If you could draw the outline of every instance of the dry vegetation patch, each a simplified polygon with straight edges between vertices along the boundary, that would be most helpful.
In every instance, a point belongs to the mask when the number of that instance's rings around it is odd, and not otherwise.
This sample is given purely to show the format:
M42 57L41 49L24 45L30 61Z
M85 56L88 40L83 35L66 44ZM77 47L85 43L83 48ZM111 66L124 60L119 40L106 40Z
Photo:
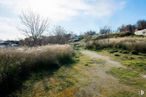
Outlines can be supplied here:
M0 88L0 96L4 96L3 97L8 94L14 89L20 86L21 86L22 80L25 80L31 73L39 71L43 69L45 69L49 70L49 68L57 68L66 63L70 61L71 61L73 54L74 53L72 48L68 45L49 45L47 46L35 47L29 48L25 47L19 48L12 48L0 49Z
M89 40L91 41L87 42L86 47L89 48L97 49L110 48L115 48L127 50L132 52L136 52L134 53L139 52L146 53L146 38L144 37L123 37L121 38L119 37L117 38L102 39L94 40Z

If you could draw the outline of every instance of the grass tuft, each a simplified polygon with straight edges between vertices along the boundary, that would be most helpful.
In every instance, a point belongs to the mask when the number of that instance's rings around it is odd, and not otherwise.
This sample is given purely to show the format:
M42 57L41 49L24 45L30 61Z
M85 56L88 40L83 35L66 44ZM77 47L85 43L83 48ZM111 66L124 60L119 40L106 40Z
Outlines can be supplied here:
M50 45L46 46L37 47L27 48L12 48L0 49L0 87L0 96L4 97L14 91L11 90L14 90L22 85L22 81L26 79L31 73L40 71L41 70L49 70L49 68L57 68L63 65L64 64L66 64L72 60L72 57L74 52L72 48L68 45Z

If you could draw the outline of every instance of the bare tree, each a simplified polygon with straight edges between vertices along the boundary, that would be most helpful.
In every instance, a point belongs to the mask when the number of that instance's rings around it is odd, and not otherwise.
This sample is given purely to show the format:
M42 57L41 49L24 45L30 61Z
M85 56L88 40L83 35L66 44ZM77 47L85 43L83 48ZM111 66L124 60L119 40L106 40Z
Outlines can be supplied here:
M141 20L137 21L137 29L140 30L146 29L146 20Z
M84 35L85 42L90 40L93 36L94 35L96 34L96 31L93 31L92 30L85 32Z
M64 28L60 26L56 26L53 32L53 35L54 33L56 43L63 44L67 43L69 41L70 35L71 34L67 34L67 32Z
M107 39L109 45L109 36L112 31L110 27L106 26L105 25L102 29L101 28L99 33L102 35L107 38Z
M133 35L136 29L135 25L128 24L130 25L122 25L122 26L118 28L119 32L124 34L127 35Z
M102 29L101 28L99 33L102 35L107 35L108 36L109 35L111 31L110 27L106 26L105 25Z
M37 41L47 29L48 25L48 19L46 18L41 17L39 14L36 14L30 11L26 12L22 12L22 13L19 18L20 18L21 24L22 22L23 28L20 30L24 32L25 36L26 36L30 38L32 38L33 42L33 45L37 45Z

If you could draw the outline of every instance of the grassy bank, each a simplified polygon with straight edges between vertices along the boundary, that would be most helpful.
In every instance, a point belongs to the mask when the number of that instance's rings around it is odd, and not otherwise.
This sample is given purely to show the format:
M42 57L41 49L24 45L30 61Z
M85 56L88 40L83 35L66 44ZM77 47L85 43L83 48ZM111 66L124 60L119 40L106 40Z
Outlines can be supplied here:
M132 53L125 50L116 49L112 49L112 48L110 49L104 49L96 52L98 52L98 53L106 55L111 57L115 60L117 60L123 64L125 66L134 71L138 72L142 74L146 74L146 55L142 54L137 54L139 55L135 54L132 54Z
M47 46L28 48L14 48L0 49L0 88L0 96L4 97L14 91L11 90L14 90L20 86L21 86L23 80L25 80L31 73L36 72L42 69L48 69L52 67L55 68L57 68L66 63L70 61L73 55L73 49L68 45L49 45L51 46Z
M116 48L124 50L127 50L134 53L140 53L138 52L142 53L146 53L146 37L121 37L121 38L119 37L117 38L102 39L92 40L92 39L86 43L86 48L95 49L111 48Z

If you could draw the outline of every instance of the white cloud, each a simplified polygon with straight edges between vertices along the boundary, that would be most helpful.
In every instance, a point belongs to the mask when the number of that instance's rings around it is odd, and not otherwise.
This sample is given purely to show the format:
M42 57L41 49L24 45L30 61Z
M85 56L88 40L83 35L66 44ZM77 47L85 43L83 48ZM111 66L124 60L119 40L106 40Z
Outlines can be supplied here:
M98 19L103 18L103 17L112 15L114 12L124 7L125 5L124 0L119 0L118 2L114 0L89 0L93 2L91 3L84 2L87 0L6 0L4 1L0 1L0 4L2 4L6 6L6 7L11 9L12 11L16 13L19 13L23 10L21 9L26 10L30 9L44 16L45 16L49 17L52 21L56 22L61 21L70 20L72 17L80 15L82 13L80 12L85 13L89 15L93 15L97 16Z
M21 33L17 30L17 22L11 19L2 17L0 19L0 39L6 40L7 39L18 39L23 37Z
M87 10L89 11L84 12L88 15L93 16L97 18L98 19L102 19L103 18L112 16L115 12L120 10L124 8L125 6L125 1L123 0L119 0L119 2L117 2L114 0L97 0L93 2L95 4L91 4L93 5Z
M30 9L44 16L48 17L51 21L56 23L59 22L64 21L68 21L74 18L75 17L82 15L89 16L93 17L97 19L101 19L103 18L112 16L115 12L124 8L125 4L125 0L87 0L0 0L0 5L2 5L6 8L7 8L16 15L19 15L22 10L26 10ZM16 29L16 22L15 20L7 19L3 19L1 16L0 18L0 35L5 33L18 32ZM3 21L6 20L7 22Z

